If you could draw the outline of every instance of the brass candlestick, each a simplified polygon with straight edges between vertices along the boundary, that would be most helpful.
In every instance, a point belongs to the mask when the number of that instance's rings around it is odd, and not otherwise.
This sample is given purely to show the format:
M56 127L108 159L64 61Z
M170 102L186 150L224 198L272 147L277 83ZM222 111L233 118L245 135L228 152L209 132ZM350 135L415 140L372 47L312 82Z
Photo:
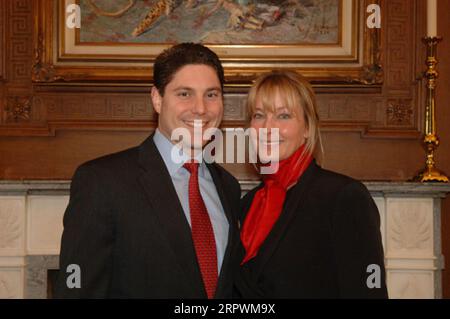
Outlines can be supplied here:
M435 94L436 82L438 75L436 68L437 62L436 56L437 44L443 39L440 37L427 37L422 39L427 47L427 70L424 75L427 80L427 89L425 115L425 129L423 142L426 152L426 166L424 170L420 172L416 179L422 182L450 182L447 176L436 168L436 164L434 158L434 152L438 147L440 142L436 133L435 110Z

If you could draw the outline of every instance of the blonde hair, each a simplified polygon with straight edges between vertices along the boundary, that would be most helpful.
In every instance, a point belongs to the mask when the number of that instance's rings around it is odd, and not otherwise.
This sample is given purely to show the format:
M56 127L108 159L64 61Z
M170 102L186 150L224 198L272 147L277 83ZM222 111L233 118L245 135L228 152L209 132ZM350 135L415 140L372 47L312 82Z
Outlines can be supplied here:
M319 118L316 105L315 95L311 85L304 77L294 71L284 70L273 70L275 71L263 74L257 78L249 91L247 99L247 110L251 119L255 111L257 98L261 101L264 111L275 112L275 98L278 93L283 106L287 108L297 116L300 114L300 107L303 111L304 119L308 132L308 137L305 143L305 151L313 155L319 162L323 156L323 149L320 132L319 123Z

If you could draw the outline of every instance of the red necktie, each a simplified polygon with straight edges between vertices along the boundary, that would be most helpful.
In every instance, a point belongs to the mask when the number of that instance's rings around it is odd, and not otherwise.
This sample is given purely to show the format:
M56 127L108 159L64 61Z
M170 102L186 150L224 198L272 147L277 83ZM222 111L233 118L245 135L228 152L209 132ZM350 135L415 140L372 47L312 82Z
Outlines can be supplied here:
M184 166L190 173L189 186L189 203L191 222L192 237L205 288L209 299L213 298L215 293L218 276L218 272L216 246L214 234L211 222L205 205L200 192L198 178L198 163L185 163Z

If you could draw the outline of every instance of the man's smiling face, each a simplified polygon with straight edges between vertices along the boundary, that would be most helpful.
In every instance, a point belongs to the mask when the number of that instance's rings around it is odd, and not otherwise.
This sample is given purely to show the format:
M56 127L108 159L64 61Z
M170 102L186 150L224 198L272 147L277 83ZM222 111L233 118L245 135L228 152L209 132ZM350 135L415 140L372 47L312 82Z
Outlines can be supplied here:
M221 84L216 72L212 67L201 64L190 64L183 67L174 74L173 78L166 86L164 92L164 97L160 95L157 89L153 86L152 93L152 100L155 110L159 115L158 128L170 141L173 130L180 128L188 129L192 137L191 144L195 148L202 148L208 141L202 139L194 140L194 122L201 125L202 133L209 128L217 128L222 120L223 114L223 104Z

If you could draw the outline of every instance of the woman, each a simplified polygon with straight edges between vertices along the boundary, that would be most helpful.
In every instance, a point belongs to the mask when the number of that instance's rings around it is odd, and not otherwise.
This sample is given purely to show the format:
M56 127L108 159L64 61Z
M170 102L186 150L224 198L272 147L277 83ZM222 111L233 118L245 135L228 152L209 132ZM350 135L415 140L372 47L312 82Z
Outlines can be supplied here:
M272 161L270 165L276 164L277 170L269 174L261 175L263 183L243 197L243 215L241 219L242 259L240 271L236 285L240 295L245 298L387 298L383 251L379 228L380 224L378 210L371 196L363 184L349 177L323 169L314 161L321 149L318 117L313 90L307 81L295 72L287 71L274 71L258 78L249 93L247 103L251 119L251 127L256 130L256 144L260 161ZM265 134L259 129L268 129L269 133ZM274 128L279 130L279 139L275 133ZM345 148L341 153L345 157ZM259 165L261 169L267 166Z

